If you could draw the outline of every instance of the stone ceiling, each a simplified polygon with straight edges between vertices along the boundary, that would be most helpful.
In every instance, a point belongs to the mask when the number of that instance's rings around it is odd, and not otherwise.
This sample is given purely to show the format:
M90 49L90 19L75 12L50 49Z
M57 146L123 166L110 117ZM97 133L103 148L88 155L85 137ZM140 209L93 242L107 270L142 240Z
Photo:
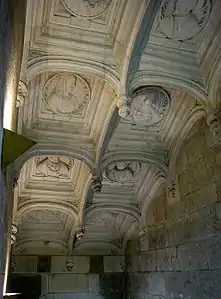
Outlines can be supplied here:
M187 134L196 121L204 115L213 133L216 129L213 111L218 108L217 92L220 86L220 80L213 80L219 72L220 27L220 2L207 0L184 1L180 0L149 1L143 0L28 0L25 41L18 101L18 132L36 141L36 145L15 162L19 177L15 192L14 220L19 230L14 250L18 253L29 248L36 248L37 255L39 248L49 247L52 253L56 248L62 252L82 254L98 251L106 254L123 252L129 238L138 237L146 226L145 218L149 202L162 183L168 184L168 201L173 197L170 187L177 183L174 171L176 157Z

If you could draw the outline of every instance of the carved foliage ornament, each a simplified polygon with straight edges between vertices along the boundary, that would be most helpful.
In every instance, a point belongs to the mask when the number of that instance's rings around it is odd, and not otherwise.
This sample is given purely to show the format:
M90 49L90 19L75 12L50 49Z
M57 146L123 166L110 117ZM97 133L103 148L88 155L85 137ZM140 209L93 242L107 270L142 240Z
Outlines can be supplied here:
M105 172L108 179L113 182L124 183L133 183L136 175L140 169L140 164L136 162L116 162L110 165L109 165Z
M49 110L58 115L71 115L80 111L86 104L90 99L90 88L86 80L79 76L75 74L65 73L60 73L51 77L46 83L43 90L43 98Z
M77 17L89 19L96 18L103 14L108 8L112 1L113 0L62 0L62 2L68 11L73 15Z
M191 38L197 35L206 24L210 15L211 8L211 4L210 0L165 0L161 6L159 23L162 31L167 38L179 41L183 41Z
M139 126L149 127L154 125L161 121L168 111L170 106L171 100L170 102L170 97L166 91L159 87L142 87L133 93L131 97L126 100L121 98L118 103L119 111L119 115L127 119L133 124Z
M40 175L48 177L63 178L67 178L70 171L73 166L73 159L72 159L68 157L58 156L36 156L35 161L36 167L39 172Z

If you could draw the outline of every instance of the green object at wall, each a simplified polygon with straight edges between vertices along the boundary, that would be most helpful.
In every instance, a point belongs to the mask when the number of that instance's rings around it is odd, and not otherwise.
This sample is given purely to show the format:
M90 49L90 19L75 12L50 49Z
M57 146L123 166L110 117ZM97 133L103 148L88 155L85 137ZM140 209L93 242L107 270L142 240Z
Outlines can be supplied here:
M5 129L3 129L3 148L2 153L3 151L2 158L2 168L4 168L14 161L25 152L30 148L36 144L37 143L27 138L12 131Z

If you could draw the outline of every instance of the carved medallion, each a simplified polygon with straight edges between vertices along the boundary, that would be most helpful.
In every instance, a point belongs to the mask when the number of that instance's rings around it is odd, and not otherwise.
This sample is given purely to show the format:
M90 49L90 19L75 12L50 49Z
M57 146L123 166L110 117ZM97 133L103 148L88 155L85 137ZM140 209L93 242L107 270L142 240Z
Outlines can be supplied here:
M211 8L211 4L210 0L165 0L161 6L159 23L162 31L167 37L174 40L183 41L191 38L198 34L203 28L207 22L210 14Z
M112 0L62 0L63 3L67 10L73 15L81 18L85 18L90 19L99 17L102 14L106 11L111 3Z
M60 115L70 115L79 111L86 105L90 98L90 88L87 82L81 77L77 75L68 73L60 73L51 77L46 83L44 87L43 94L43 98L48 108L54 113Z
M108 179L113 182L124 183L133 183L135 178L135 176L138 172L140 168L140 167L139 163L135 162L116 162L110 165L109 165L105 172Z
M157 87L143 87L135 92L130 99L130 113L127 118L134 124L138 126L143 126L148 127L156 124L161 121L167 112L170 106L170 98L167 92L161 88Z
M36 168L41 176L51 177L60 178L67 178L71 169L73 166L73 159L69 158L70 157L56 156L37 156L35 159Z

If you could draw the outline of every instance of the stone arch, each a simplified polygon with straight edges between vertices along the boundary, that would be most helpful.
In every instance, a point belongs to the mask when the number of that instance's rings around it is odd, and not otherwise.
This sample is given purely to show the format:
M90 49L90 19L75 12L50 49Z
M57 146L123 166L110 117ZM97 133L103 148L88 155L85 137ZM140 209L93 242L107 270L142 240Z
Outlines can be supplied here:
M85 210L85 217L88 219L100 211L105 212L115 211L118 212L122 212L129 215L133 217L137 223L140 223L140 210L137 208L130 205L123 205L105 204L95 204Z
M168 172L168 162L166 158L157 156L158 155L146 152L128 152L122 151L124 152L118 151L113 151L115 152L110 152L106 155L105 156L101 167L102 171L103 172L108 166L109 165L115 162L126 161L134 161L142 163L147 163L153 165L154 165L160 170L161 170L164 175L167 176Z
M54 145L50 143L42 143L44 144L39 143L32 147L18 158L15 163L15 169L16 173L20 175L21 170L22 168L28 160L36 156L41 155L56 155L72 157L82 161L88 166L90 170L92 170L94 166L94 164L92 156L91 156L90 152L85 149L80 148L71 146L71 148L62 146L57 144Z
M18 208L16 216L17 220L17 223L19 223L24 215L31 211L34 211L47 208L51 210L57 210L61 211L69 216L70 216L71 219L74 219L77 224L79 221L79 219L78 212L74 206L70 204L59 202L53 203L55 202L44 202L36 200L29 200L24 204Z
M130 87L130 94L134 90L142 86L148 85L152 85L161 86L164 88L168 88L179 89L189 94L195 98L203 107L207 105L208 103L208 95L206 89L203 87L198 83L182 77L175 76L171 74L167 73L162 75L161 73L154 73L147 71L138 71L132 81L131 82Z
M111 69L111 67L105 66L105 69L102 63L88 60L77 59L75 60L64 57L59 56L57 57L53 56L53 57L48 56L41 58L37 58L30 61L27 71L27 77L29 81L34 77L46 71L57 72L74 72L79 73L83 75L89 75L98 77L102 79L109 84L115 91L118 95L119 85L119 76L117 72Z

